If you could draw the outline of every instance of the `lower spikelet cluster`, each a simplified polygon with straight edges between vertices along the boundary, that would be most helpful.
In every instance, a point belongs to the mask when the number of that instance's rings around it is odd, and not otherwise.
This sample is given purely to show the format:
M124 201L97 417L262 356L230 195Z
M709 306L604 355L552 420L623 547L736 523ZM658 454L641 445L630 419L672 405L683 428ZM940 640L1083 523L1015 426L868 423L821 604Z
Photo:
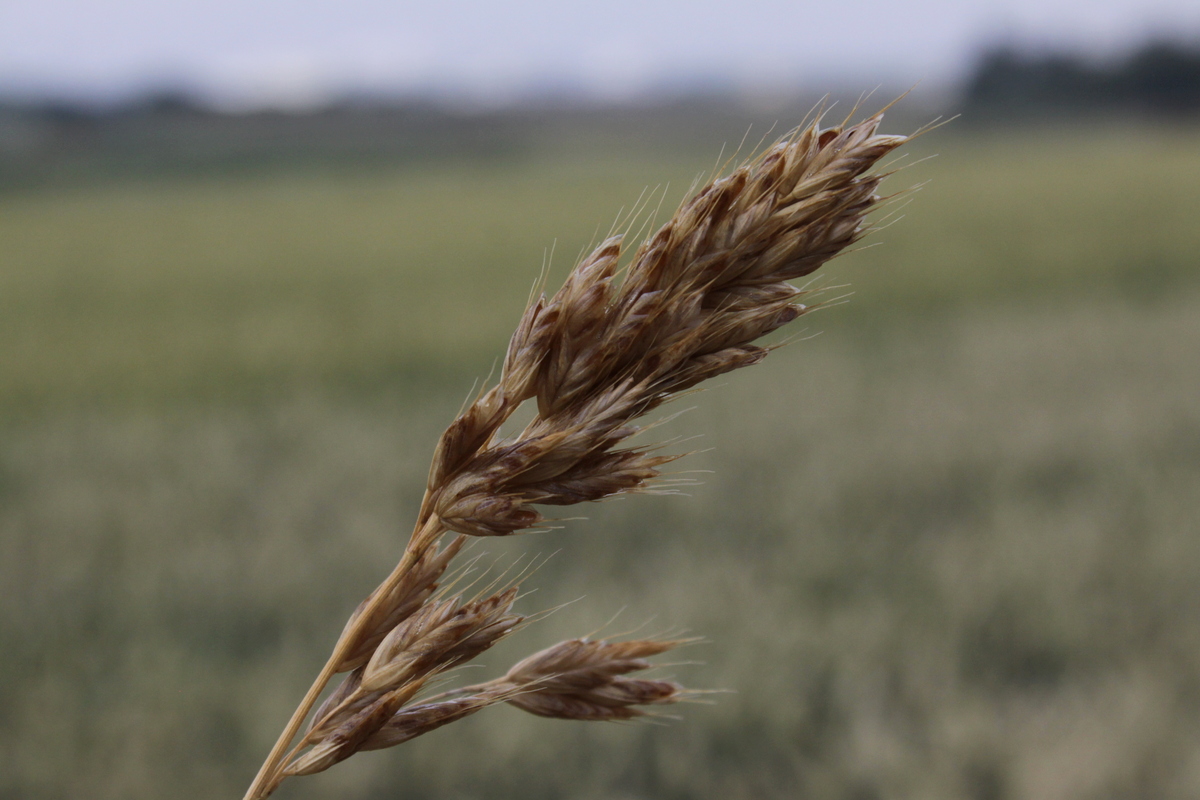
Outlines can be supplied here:
M563 506L645 489L673 457L623 445L640 430L637 419L704 380L762 361L769 349L754 342L811 309L800 302L807 293L789 282L808 275L864 235L882 176L870 171L881 158L908 139L878 134L882 114L851 126L822 129L815 123L793 133L756 158L702 188L632 254L622 272L623 236L611 236L574 268L557 294L533 297L510 342L499 381L453 421L437 445L415 531L398 566L349 619L335 650L247 793L246 799L267 797L285 777L319 772L359 751L393 746L501 701L539 716L583 720L621 720L643 715L646 707L679 701L685 692L672 682L628 677L651 666L646 658L676 647L681 641L567 641L529 657L497 680L416 700L435 677L483 652L521 625L525 618L511 611L518 592L513 585L469 599L438 588L450 563L469 536L502 536L537 527L546 520L536 506ZM500 438L499 429L526 400L537 404L534 419L512 438ZM320 694L337 672L349 674L316 711L298 743L292 745Z

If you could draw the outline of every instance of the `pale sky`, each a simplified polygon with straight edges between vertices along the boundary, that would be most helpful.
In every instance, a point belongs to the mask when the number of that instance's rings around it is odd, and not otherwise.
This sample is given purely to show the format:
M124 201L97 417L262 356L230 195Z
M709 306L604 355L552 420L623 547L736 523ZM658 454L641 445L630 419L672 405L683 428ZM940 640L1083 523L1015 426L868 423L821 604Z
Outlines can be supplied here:
M0 0L0 95L44 91L72 97L118 97L151 88L182 87L228 105L306 105L346 91L394 93L427 92L493 103L548 89L583 91L601 98L622 98L658 88L716 82L732 89L767 90L827 83L833 79L892 86L920 81L935 86L956 80L982 44L1011 40L1110 53L1128 49L1152 34L1200 41L1200 0L997 0L823 1L730 0L609 0L603 3L560 0L393 2L363 0Z

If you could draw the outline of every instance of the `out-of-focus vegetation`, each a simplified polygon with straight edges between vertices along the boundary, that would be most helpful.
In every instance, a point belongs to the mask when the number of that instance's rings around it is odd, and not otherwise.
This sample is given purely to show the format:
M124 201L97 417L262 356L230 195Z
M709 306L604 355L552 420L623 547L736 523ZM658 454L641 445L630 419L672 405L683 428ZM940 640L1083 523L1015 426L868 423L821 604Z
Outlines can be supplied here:
M669 159L684 150L707 167L722 142L734 147L752 130L751 144L781 121L790 127L813 108L834 104L823 95L767 97L757 104L718 95L684 96L650 106L559 105L485 109L456 109L428 102L349 101L309 113L278 112L225 113L202 106L186 95L167 93L104 106L0 100L0 192L46 186L76 186L111 180L259 175L286 172L366 171L403 164L468 164L512 162L559 152L577 159L592 153L620 156L635 153ZM912 129L935 116L923 103L910 101L890 115ZM839 114L845 114L857 99L843 96Z
M295 385L357 389L400 384L419 375L483 374L498 355L549 250L552 280L644 193L662 220L696 178L714 165L719 141L709 153L660 154L611 145L509 161L412 165L368 172L331 172L141 181L11 193L0 197L0 350L5 356L0 409L26 412L48 405L273 394ZM1058 304L1097 294L1147 300L1193 285L1200 233L1192 218L1200 203L1200 155L1193 131L1123 128L1045 137L1034 130L1012 134L957 136L952 127L913 143L899 168L937 152L937 157L899 173L887 186L898 193L927 182L930 188L900 196L890 210L906 218L867 242L866 251L839 262L832 282L850 281L859 294L835 316L880 326L909 325L914 308L925 314L980 303Z
M503 707L284 787L285 798L1002 798L1193 797L1200 792L1200 251L1200 132L1139 126L971 133L951 126L915 143L907 162L940 153L889 180L892 191L927 184L868 248L838 261L826 284L852 284L852 302L806 318L808 338L683 403L698 408L651 434L663 438L704 433L678 469L711 470L687 497L634 497L590 508L562 531L484 544L504 564L524 553L557 553L531 580L526 611L575 601L483 658L491 675L536 648L605 626L604 631L687 629L708 639L666 672L693 686L731 689L663 726L602 726L534 719ZM575 135L498 155L253 171L11 184L0 205L0 799L238 797L355 605L394 564L411 523L434 442L472 385L498 359L547 248L557 240L550 282L648 186L668 185L661 219L721 146L689 128L673 150L663 127L652 143Z
M1029 52L1012 46L996 47L983 57L965 88L964 113L969 120L993 122L1005 119L1054 118L1059 120L1101 115L1147 115L1160 118L1183 118L1200 116L1200 44L1163 40L1150 42L1121 59L1102 60L1068 52Z

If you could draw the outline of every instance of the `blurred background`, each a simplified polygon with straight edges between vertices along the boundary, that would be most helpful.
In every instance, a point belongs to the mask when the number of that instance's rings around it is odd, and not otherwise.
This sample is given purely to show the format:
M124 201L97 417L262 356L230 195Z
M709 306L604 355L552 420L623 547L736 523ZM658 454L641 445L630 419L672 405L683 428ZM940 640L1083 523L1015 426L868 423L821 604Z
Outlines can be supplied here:
M903 194L868 247L828 265L824 282L850 301L803 319L796 342L680 405L692 409L659 432L697 452L679 464L702 480L686 497L634 497L586 508L560 532L483 543L477 550L506 565L524 554L555 555L531 580L526 612L574 602L486 655L465 677L478 680L559 639L594 632L687 630L706 639L658 674L722 692L658 725L592 725L545 720L497 707L395 750L367 754L282 788L279 798L605 800L708 798L1197 798L1200 790L1200 8L1190 0L841 2L439 3L47 0L0 4L0 799L239 797L356 604L393 566L408 535L435 440L475 384L493 369L543 262L553 283L645 191L667 213L722 160L797 125L826 94L830 120L880 107L914 85L884 127L905 134L938 117L961 116L908 145L885 189Z

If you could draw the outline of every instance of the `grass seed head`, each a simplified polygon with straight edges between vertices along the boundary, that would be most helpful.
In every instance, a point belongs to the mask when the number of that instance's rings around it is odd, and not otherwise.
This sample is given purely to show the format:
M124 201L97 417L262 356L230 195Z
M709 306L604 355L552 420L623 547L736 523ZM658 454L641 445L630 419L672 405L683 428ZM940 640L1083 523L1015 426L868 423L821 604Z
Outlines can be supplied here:
M808 275L865 235L867 214L878 204L876 162L907 139L878 134L881 114L854 125L823 130L815 123L774 144L764 154L703 187L633 253L622 276L623 238L611 236L579 263L552 297L536 291L511 339L497 385L481 394L448 426L435 451L416 528L398 567L351 617L328 663L260 771L245 798L262 800L287 776L320 772L358 751L395 745L501 701L541 716L581 720L621 720L645 715L648 707L677 702L686 692L673 682L628 676L651 666L648 658L679 646L682 641L644 640L617 642L572 639L527 657L497 681L446 693L417 706L404 707L429 679L482 653L521 624L524 618L511 612L516 586L468 602L436 595L441 576L468 536L504 536L535 527L545 520L534 505L568 505L646 489L672 457L621 445L640 430L637 419L702 381L762 361L770 349L754 343L813 308L797 301L811 293L788 282ZM351 672L321 706L298 746L286 754L308 711L334 673ZM537 406L534 418L521 432L507 439L498 434L517 408L529 399ZM460 534L439 551L438 543L448 530Z

